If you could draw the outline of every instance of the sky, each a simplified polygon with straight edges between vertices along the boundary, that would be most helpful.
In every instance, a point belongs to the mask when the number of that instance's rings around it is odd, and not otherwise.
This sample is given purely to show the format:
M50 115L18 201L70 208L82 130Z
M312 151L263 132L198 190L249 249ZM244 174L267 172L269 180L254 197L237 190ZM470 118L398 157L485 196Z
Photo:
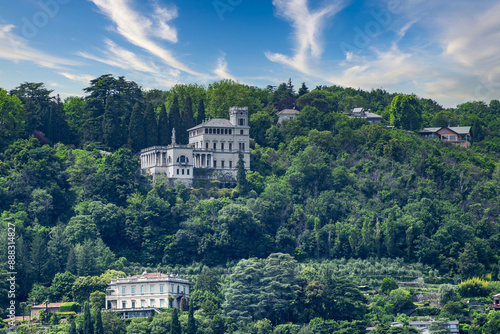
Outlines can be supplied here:
M42 82L62 98L74 95L82 96L91 79L107 73L134 81L143 88L167 90L174 85L194 83L204 85L223 79L231 79L241 83L261 87L280 84L291 78L297 90L303 81L311 90L319 85L337 85L368 90L381 88L391 92L410 94L433 99L445 107L452 107L468 101L500 99L500 2L491 0L265 0L17 0L0 2L0 88L10 90L25 82Z

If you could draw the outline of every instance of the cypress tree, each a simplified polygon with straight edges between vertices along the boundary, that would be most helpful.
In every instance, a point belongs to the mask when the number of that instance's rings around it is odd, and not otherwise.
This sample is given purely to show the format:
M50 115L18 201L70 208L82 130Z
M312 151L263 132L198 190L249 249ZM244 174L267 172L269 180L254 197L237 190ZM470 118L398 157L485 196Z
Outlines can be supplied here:
M193 112L192 100L190 96L191 95L188 95L185 100L185 104L184 109L182 127L182 132L181 139L180 143L184 144L188 144L189 142L189 135L187 131L187 129L189 129L195 126L195 122Z
M155 112L152 104L149 103L147 104L144 116L145 130L145 147L154 146L158 144L158 125Z
M85 302L84 305L84 315L83 330L83 334L93 334L93 329L90 311L90 307L88 302Z
M70 324L70 328L68 333L71 334L77 334L76 328L76 324L74 320L75 319L72 319Z
M135 103L130 120L129 131L129 143L134 151L138 151L145 147L145 139L144 122L144 118L142 112L141 112L139 103Z
M189 305L189 309L187 327L186 334L195 334L197 333L196 324L194 317L194 307L193 302L190 302Z
M206 115L205 110L204 101L202 100L201 99L198 106L197 115L197 124L200 124L204 122L205 120Z
M238 155L238 161L236 166L237 170L237 186L240 193L240 194L245 195L248 191L248 183L246 179L246 174L244 158L243 153L240 151Z
M171 324L170 329L170 334L181 334L181 325L179 321L179 316L178 314L179 310L178 308L174 308L172 316Z
M97 311L96 309L96 317L94 327L94 334L104 334L101 311L99 308Z
M166 146L170 144L171 136L171 132L169 132L170 128L169 127L168 116L166 110L165 104L162 101L159 114L158 123L158 144L162 146Z
M179 110L178 98L174 97L172 105L169 112L169 124L170 134L171 134L173 129L177 130L176 131L176 135L177 135L182 132L179 131L181 127L180 111Z

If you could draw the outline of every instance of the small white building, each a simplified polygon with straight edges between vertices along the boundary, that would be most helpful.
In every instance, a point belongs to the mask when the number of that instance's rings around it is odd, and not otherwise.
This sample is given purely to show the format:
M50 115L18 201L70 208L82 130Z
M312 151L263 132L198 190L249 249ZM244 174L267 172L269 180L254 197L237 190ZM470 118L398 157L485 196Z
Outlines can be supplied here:
M283 122L284 121L288 121L296 119L300 113L298 110L292 109L285 109L277 113L278 117L278 119L277 123L279 124Z
M189 145L178 145L175 141L175 131L172 137L172 144L168 146L155 146L143 149L140 153L141 171L142 175L150 175L154 177L162 175L174 183L180 181L191 187L195 178L216 179L230 181L236 181L237 167L239 153L242 152L246 171L250 169L250 149L248 117L248 107L231 107L230 112L230 120L218 118L208 120L188 130L189 134Z
M106 293L106 309L121 312L125 318L131 317L152 315L156 308L164 308L179 307L182 297L189 298L189 280L172 274L152 273L145 272L141 275L138 275L125 278L112 279Z
M353 108L348 114L348 116L354 118L361 118L365 119L371 124L378 124L383 122L384 118L381 116L377 114L370 112L369 110L367 111L362 108Z

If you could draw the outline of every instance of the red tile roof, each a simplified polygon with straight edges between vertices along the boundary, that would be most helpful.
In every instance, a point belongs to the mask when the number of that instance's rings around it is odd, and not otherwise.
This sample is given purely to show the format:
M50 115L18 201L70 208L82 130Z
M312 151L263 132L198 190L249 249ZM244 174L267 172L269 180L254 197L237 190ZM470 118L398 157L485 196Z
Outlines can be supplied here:
M44 307L51 308L61 308L59 307L65 303L49 303L48 302L47 307L46 304L41 304L32 306L31 309L35 309L42 308L40 309L46 308Z

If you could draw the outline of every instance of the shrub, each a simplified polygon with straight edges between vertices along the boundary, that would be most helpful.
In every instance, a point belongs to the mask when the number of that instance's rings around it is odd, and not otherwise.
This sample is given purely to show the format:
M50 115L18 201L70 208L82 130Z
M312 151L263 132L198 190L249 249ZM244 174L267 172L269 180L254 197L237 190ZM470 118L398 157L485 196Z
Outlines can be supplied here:
M60 313L71 312L79 312L80 310L80 306L78 303L74 302L65 302L67 303L63 303L60 308Z
M441 309L437 307L423 307L421 308L417 308L416 311L417 316L434 316L438 315L441 311Z
M485 297L489 295L491 291L488 281L475 277L461 282L458 286L458 290L459 294L463 297Z

